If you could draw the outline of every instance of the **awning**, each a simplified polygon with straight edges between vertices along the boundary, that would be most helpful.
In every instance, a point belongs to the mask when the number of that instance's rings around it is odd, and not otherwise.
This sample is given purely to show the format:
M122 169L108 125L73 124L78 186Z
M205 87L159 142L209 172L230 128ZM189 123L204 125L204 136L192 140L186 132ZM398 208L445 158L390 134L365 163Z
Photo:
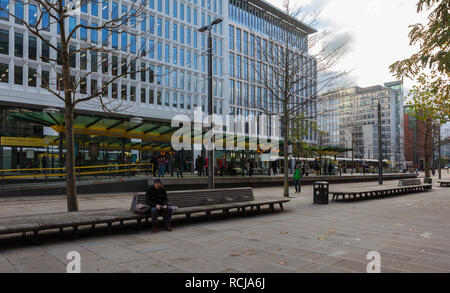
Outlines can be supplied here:
M159 151L170 151L172 136L180 127L172 127L166 123L160 122L133 122L123 119L99 117L75 114L74 117L74 125L75 141L81 144L94 143L99 143L100 148L117 149L122 149L123 143L126 150ZM65 120L64 113L34 112L17 112L9 114L7 118L16 119L43 126L49 127L59 133L65 133ZM233 135L235 144L244 144L248 150L249 145L249 135L243 136ZM196 136L193 129L190 134L192 143L201 143L206 130ZM225 148L229 137L216 136L216 145L222 144ZM50 137L48 144L42 145L59 145L59 136ZM258 144L258 149L268 149L270 146L270 144ZM124 141L124 139L129 140L140 140L140 142ZM280 148L283 144L283 141L279 141Z

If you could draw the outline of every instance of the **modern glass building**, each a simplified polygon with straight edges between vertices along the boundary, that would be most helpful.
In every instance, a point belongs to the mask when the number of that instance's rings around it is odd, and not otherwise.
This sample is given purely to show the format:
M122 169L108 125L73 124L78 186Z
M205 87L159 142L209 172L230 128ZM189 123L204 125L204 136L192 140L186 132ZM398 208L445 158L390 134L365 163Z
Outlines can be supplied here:
M313 70L295 86L302 88L291 102L310 101L305 103L303 114L309 117L314 117L317 110L316 102L317 86L317 66L314 59L308 56L308 48L307 41L308 35L314 33L314 29L296 19L287 16L283 12L264 1L252 1L230 0L228 4L228 32L227 37L228 60L227 64L230 114L244 117L244 119L257 116L269 112L283 117L283 106L280 99L275 99L272 92L267 89L263 75L267 70L268 64L281 55L287 44L294 44L296 53L303 53L298 61L304 64L303 68ZM312 144L317 144L317 133L310 129L304 140ZM283 97L280 92L277 97Z
M71 74L74 79L92 71L81 83L77 90L79 98L101 89L104 80L119 75L125 64L139 54L145 55L130 64L132 70L149 66L151 70L140 73L130 74L112 83L103 92L103 100L122 105L113 113L105 113L98 99L79 104L75 114L76 152L83 152L82 160L109 162L129 158L145 160L155 153L170 150L170 135L178 128L170 127L170 121L176 115L182 113L192 117L195 108L200 107L206 115L207 108L207 36L197 30L219 17L224 21L213 27L213 79L214 113L220 115L233 114L245 117L262 113L262 108L270 109L273 114L281 114L279 104L275 103L260 82L254 68L265 65L259 49L282 46L282 32L280 24L287 22L292 28L289 36L307 43L307 35L313 33L313 29L295 19L289 18L278 9L263 1L207 0L147 0L142 15L128 22L126 31L100 31L79 29L70 44L70 51L75 52L79 47L92 46L102 46L117 50L118 54L99 53L94 50L82 54L76 53L70 59ZM40 154L47 152L57 153L61 147L62 137L58 131L63 121L64 103L44 88L47 84L54 92L60 89L61 66L56 52L26 29L23 23L4 12L0 12L0 136L5 138L1 147L1 158L0 169L38 167ZM99 26L129 11L133 1L117 0L82 1L80 11L69 18L66 24L68 31L80 24ZM31 24L41 18L41 12L35 4L11 0L0 0L0 6ZM44 13L41 23L46 38L54 47L58 46L59 27ZM307 82L311 85L298 99L310 99L316 94L314 71ZM45 139L40 143L12 143L11 137ZM94 157L88 153L91 144L99 144L100 153ZM306 139L312 143L318 138L312 130ZM111 137L107 134L117 130L124 135ZM192 164L195 153L191 153L186 158ZM312 103L306 111L315 111L316 105ZM312 62L306 55L306 62Z
M361 159L379 159L378 144L378 122L377 105L380 100L382 109L382 158L391 161L391 165L402 169L405 165L403 125L403 85L401 81L388 83L383 86L374 86L365 88L353 87L324 94L319 97L319 110L321 117L318 123L323 133L320 139L320 144L324 146L340 146L354 149L353 154L349 151L346 155Z

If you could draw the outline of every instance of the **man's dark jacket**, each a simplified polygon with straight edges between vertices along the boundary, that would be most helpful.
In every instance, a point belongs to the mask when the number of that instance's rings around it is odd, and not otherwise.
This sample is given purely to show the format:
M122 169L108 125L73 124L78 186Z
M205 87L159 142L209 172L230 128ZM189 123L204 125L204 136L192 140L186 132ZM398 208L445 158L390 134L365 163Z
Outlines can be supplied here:
M168 199L167 192L164 188L158 189L154 186L153 185L147 190L146 195L146 199L147 203L151 208L156 207L156 205L168 205Z

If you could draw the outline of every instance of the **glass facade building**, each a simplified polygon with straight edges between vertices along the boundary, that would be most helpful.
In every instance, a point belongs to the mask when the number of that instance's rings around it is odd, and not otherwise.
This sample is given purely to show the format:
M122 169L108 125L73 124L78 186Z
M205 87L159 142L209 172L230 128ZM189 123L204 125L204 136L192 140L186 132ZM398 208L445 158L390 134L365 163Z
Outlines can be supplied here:
M316 32L306 25L285 15L278 9L263 1L213 0L147 0L142 15L129 21L126 30L115 31L79 29L70 43L70 51L75 52L81 47L92 46L103 46L118 50L118 54L104 53L93 51L73 54L70 61L72 79L83 77L84 73L93 72L81 81L76 95L80 98L100 90L104 82L121 73L125 65L139 54L144 56L131 63L131 68L139 69L149 65L150 71L128 75L110 84L103 94L104 100L120 102L125 106L112 115L123 117L140 117L146 120L169 121L176 115L181 113L193 116L194 108L200 106L205 114L207 110L207 35L197 30L219 17L224 20L212 28L213 46L213 80L214 112L219 115L235 114L245 117L261 114L266 109L275 114L283 115L280 104L273 99L263 85L257 71L266 64L261 52L267 48L282 47L284 39L289 38L295 46L304 46L307 42L307 35ZM21 19L31 24L41 19L42 34L52 46L58 47L59 26L55 23L34 4L21 1L0 0L0 6L20 18L16 19L4 12L0 12L0 105L4 114L13 109L40 111L48 107L62 109L65 104L45 89L48 85L54 92L61 88L60 78L61 74L60 56L47 44L27 30ZM68 18L66 31L82 24L95 27L127 13L133 13L131 7L136 1L121 0L87 1L82 4L79 12ZM297 99L312 99L316 94L316 71L312 70L310 78L301 82L309 85ZM96 100L79 104L76 111L98 115L103 113L101 104ZM317 140L317 134L311 130L306 139L313 144ZM306 109L310 115L317 110L314 101ZM305 60L314 66L314 61L305 54ZM6 116L2 115L2 125L7 125ZM1 136L9 135L2 130ZM287 22L290 30L284 29ZM42 133L34 128L33 133ZM29 129L22 134L29 135Z
M278 99L274 98L272 92L267 89L264 74L268 72L267 68L276 55L280 57L287 44L297 55L300 51L303 55L295 58L305 65L301 68L310 71L304 74L300 73L302 78L294 87L301 88L292 99L298 104L303 102L302 114L314 121L317 111L316 99L317 91L317 65L315 60L308 55L308 35L316 31L295 19L289 17L276 8L263 1L252 1L230 0L228 4L228 47L228 83L230 114L240 116L247 120L250 115L254 117L268 112L277 115L283 116L282 93L277 93ZM313 144L317 144L317 133L310 128L305 138L307 142ZM273 52L271 57L265 52ZM282 86L277 89L281 91Z

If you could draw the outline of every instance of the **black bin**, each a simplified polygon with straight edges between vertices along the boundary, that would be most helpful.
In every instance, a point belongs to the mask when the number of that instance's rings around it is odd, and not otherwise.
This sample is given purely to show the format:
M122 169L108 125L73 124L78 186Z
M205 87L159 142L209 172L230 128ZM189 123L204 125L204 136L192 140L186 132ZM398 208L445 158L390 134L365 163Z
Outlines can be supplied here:
M324 181L317 181L319 182L314 182L313 187L313 193L314 191L313 199L313 203L316 204L328 204L329 192L329 183Z

